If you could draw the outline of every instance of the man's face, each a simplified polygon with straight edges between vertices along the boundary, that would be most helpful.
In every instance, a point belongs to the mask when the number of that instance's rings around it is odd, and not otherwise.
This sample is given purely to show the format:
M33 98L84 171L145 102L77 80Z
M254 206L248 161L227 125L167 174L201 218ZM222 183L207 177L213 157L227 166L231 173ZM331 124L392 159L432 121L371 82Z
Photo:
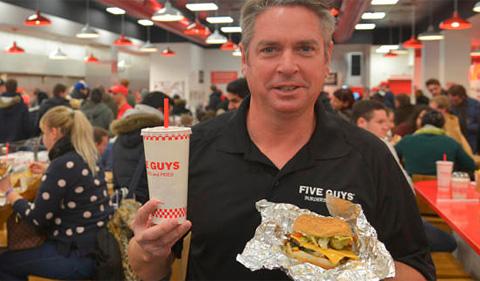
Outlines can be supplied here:
M442 108L439 108L438 104L434 101L430 101L429 103L429 107L442 113L443 114L447 113L447 110Z
M98 153L100 156L103 155L108 145L109 139L109 137L108 136L104 136L99 143L96 143L96 146Z
M232 111L233 110L237 110L244 99L235 94L228 92L226 92L225 95L229 103L228 104L228 110Z
M328 70L328 66L332 45L330 47L328 59L325 57L324 44L320 22L317 16L311 11L299 6L289 6L287 7L274 7L265 11L257 17L252 40L250 41L248 58L245 53L244 46L242 46L242 71L246 78L252 94L251 101L268 113L290 113L303 112L312 108L323 86L323 82Z
M448 95L451 103L454 106L458 106L463 102L463 98L461 96L457 95L456 96L452 95Z
M371 120L366 120L366 119L362 117L357 120L357 125L362 128L372 133L378 137L381 138L385 138L390 128L389 127L389 122L386 111L384 110L374 110L372 116Z
M442 89L440 85L435 84L431 84L427 86L428 91L430 92L433 97L441 95L441 91Z

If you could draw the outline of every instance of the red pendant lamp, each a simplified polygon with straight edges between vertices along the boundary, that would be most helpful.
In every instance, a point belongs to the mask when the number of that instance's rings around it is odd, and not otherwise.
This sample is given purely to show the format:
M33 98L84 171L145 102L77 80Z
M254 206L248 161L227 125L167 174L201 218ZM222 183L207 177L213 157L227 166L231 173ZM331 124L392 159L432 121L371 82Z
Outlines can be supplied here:
M330 14L334 17L338 16L339 14L339 10L336 8L334 7L330 9Z
M167 57L172 57L176 55L176 53L168 47L166 49L162 50L161 55Z
M199 22L197 21L195 21L195 22L188 26L186 30L185 30L182 32L186 35L194 35L206 37L206 36L210 35L210 30Z
M229 39L227 42L221 45L220 50L225 51L233 51L237 49L239 47L236 44Z
M393 50L389 50L388 53L384 54L385 59L386 58L391 58L399 56L391 51Z
M439 28L445 30L463 30L468 29L472 27L472 24L468 21L460 17L458 11L458 4L457 0L454 0L454 10L453 15L452 17L445 20L440 23Z
M121 33L120 37L116 40L114 41L114 45L117 46L132 46L134 45L133 42L124 35L124 13L121 18Z
M10 47L6 49L6 53L13 54L20 54L25 52L25 50L17 45L16 41L14 41L12 45L11 47L10 45Z
M413 6L412 21L412 34L409 40L408 40L403 43L403 47L407 49L419 49L423 47L422 42L417 39L415 33L415 6Z
M84 60L85 62L86 63L98 63L99 61L99 59L95 57L91 52L87 57L86 56Z
M46 26L51 24L51 20L50 20L42 15L39 10L35 10L37 11L32 15L28 17L24 20L24 25L29 26Z

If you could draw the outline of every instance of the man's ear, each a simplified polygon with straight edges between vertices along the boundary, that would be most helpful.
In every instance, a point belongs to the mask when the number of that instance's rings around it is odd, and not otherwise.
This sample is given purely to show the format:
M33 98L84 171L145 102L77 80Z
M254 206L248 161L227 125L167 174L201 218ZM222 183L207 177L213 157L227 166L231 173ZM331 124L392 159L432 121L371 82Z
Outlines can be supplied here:
M240 43L239 46L242 56L241 57L241 71L243 76L244 76L245 78L248 66L247 60L248 62L247 56L243 43Z
M367 124L367 120L365 118L361 117L357 119L356 124L359 127L365 129Z

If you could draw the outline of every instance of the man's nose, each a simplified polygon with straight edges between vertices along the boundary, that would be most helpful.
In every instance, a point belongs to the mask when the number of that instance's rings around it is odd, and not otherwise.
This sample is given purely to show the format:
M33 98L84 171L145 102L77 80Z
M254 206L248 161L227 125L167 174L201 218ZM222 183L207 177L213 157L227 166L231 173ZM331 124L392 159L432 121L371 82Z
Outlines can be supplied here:
M282 74L287 75L291 75L297 73L299 70L298 63L295 55L293 51L289 50L285 50L282 54L279 59L280 60L278 64L277 71Z

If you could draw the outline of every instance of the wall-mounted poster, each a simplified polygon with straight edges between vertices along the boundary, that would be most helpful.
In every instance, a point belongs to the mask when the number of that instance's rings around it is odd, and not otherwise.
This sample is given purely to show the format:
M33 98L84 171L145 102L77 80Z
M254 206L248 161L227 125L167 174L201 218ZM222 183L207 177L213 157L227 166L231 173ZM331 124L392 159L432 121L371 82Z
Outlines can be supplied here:
M159 91L163 92L171 97L175 96L173 95L177 95L182 98L186 98L185 91L185 81L154 81L153 91Z
M232 81L236 79L237 79L238 75L237 71L212 71L211 74L211 84L227 84Z
M324 81L324 85L337 85L338 81L337 73L336 72L332 72L327 75Z

